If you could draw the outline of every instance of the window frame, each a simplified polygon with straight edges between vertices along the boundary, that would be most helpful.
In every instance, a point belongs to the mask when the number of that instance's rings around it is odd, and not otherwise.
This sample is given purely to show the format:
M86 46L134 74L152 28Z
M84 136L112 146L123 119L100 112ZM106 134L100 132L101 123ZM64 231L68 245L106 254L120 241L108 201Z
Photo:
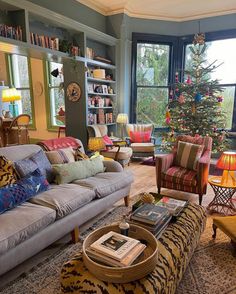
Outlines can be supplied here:
M14 87L18 90L29 90L31 99L30 98L31 104L31 111L32 115L30 124L29 125L29 129L32 130L36 130L35 113L34 96L32 84L32 80L31 63L30 57L26 55L21 54L17 54L13 53L14 54L6 54L6 59L8 79L10 85L14 85ZM13 61L12 59L13 55L17 55L26 57L27 59L28 70L29 80L29 87L16 87L15 84L13 74Z
M179 77L181 82L183 81L183 72L185 64L185 60L186 46L192 43L193 38L195 34L191 34L182 36L173 36L152 34L136 33L132 33L132 48L131 71L131 88L130 111L130 119L131 123L136 123L137 90L136 72L137 60L137 44L142 43L163 44L172 46L172 49L170 49L169 70L169 87L174 84L175 78L175 71L180 73ZM236 29L229 29L231 30L226 30L211 32L206 32L205 35L207 41L214 41L228 39L232 38L236 38ZM232 129L229 131L236 131L236 83L234 84L219 84L223 87L226 86L230 87L235 87L234 102L233 114L232 123ZM163 127L154 129L161 130L168 129L168 127ZM148 87L156 87L154 86L145 86Z
M51 101L50 90L53 88L59 88L59 86L50 86L50 81L51 83L50 76L50 62L54 62L56 61L45 60L44 63L44 68L45 86L46 84L45 91L45 96L46 102L45 100L46 110L46 111L47 130L53 132L58 131L59 125L53 125L52 119L51 116Z

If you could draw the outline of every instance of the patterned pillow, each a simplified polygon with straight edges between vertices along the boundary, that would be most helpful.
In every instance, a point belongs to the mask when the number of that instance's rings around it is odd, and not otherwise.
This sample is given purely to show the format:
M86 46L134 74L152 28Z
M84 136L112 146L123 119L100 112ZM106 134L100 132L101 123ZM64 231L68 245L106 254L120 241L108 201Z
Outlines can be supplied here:
M10 184L15 183L17 179L17 175L14 168L13 163L6 158L7 157L1 156L0 157L0 187L6 186L6 185Z
M86 154L81 151L80 150L80 146L79 149L78 147L76 151L75 149L75 156L74 154L75 158L75 161L81 161L79 160L89 159L89 158Z
M151 131L137 132L139 131L130 131L130 139L131 143L143 143L150 142L151 140Z
M75 162L75 152L72 147L67 147L69 148L57 149L59 150L49 151L45 152L46 155L51 164L60 164L72 162Z
M0 214L7 210L11 209L22 203L26 201L30 198L42 192L48 190L49 186L48 182L45 177L41 175L40 171L37 168L31 175L16 182L17 183L10 184L4 187L0 188Z
M200 145L179 141L178 144L177 152L175 160L176 165L192 170L197 170L197 162L203 153L204 145Z
M16 170L20 177L24 177L27 176L33 172L38 168L40 170L41 174L45 176L49 182L52 182L54 177L52 171L52 167L47 157L41 149L40 151L30 157L17 161L14 163Z

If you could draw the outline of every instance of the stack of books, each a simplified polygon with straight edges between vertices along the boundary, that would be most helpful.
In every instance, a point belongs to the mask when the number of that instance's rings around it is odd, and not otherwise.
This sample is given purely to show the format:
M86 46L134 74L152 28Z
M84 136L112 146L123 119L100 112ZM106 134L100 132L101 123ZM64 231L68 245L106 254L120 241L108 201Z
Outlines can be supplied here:
M172 216L178 216L179 214L182 210L188 203L188 201L180 200L164 196L161 200L156 203L157 207L158 206L166 207L169 211Z
M96 241L89 246L86 250L86 254L93 260L100 263L111 266L118 267L128 266L134 263L147 246L143 244L138 240L120 234L112 231L105 234Z
M9 26L4 24L0 24L0 36L17 40L22 41L22 28L19 26Z
M31 31L30 36L31 44L54 50L59 50L59 38L46 36L42 35L38 35L37 33L32 33Z
M129 222L140 226L148 230L152 233L157 237L159 237L170 221L172 216L171 215L167 208L160 206L158 206L154 204L146 203L141 206L137 209L131 214Z

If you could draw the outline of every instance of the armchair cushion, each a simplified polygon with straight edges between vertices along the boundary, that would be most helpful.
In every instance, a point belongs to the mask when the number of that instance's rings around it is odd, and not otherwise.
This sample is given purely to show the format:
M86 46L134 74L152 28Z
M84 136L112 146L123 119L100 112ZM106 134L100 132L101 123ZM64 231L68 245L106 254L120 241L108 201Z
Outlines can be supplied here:
M178 184L185 186L193 186L197 185L197 172L195 171L184 168L177 166L172 166L166 171L162 173L162 180L166 181L167 182Z
M155 147L153 143L131 143L130 147L132 148L133 152L153 152L154 154Z
M130 139L131 143L143 143L150 142L151 140L151 131L130 131Z
M181 166L181 167L197 171L197 165L198 161L202 154L204 147L203 145L194 144L180 141L178 143L177 155L176 153L175 163L177 166Z

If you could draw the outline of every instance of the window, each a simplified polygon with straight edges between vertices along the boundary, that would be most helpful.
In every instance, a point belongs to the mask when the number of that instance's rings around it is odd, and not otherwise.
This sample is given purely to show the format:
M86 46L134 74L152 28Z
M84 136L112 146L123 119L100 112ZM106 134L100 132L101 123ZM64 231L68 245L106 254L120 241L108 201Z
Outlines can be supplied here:
M57 126L63 125L65 123L62 121L57 119L57 115L61 108L65 111L65 103L64 94L63 83L62 64L53 62L47 62L48 82L49 99L48 103L49 121L49 128L53 128ZM54 75L51 74L54 70L56 74Z
M153 38L149 36L146 36L147 41L139 34L135 34L133 40L133 52L136 52L133 56L133 70L132 93L131 112L130 116L132 122L143 123L150 123L154 124L156 128L163 127L165 126L165 110L168 103L169 89L169 85L172 79L171 74L173 59L173 42L170 37L167 41L165 37L157 38Z
M214 62L216 66L219 65L211 75L211 80L218 80L223 89L222 95L223 97L222 107L226 114L226 129L232 129L233 117L236 83L236 77L232 69L236 69L236 61L235 57L236 47L236 38L227 39L210 41L206 41L207 48L205 51L205 55L204 57L208 62L210 64ZM189 61L191 58L190 45L186 45L185 65L185 69L187 69L189 65Z
M9 64L10 80L10 84L20 91L21 96L21 100L15 102L18 104L19 114L25 113L30 115L32 126L34 121L33 107L33 103L31 87L31 81L29 67L29 62L28 57L20 55L12 54L14 55L9 55L9 60L8 58Z

